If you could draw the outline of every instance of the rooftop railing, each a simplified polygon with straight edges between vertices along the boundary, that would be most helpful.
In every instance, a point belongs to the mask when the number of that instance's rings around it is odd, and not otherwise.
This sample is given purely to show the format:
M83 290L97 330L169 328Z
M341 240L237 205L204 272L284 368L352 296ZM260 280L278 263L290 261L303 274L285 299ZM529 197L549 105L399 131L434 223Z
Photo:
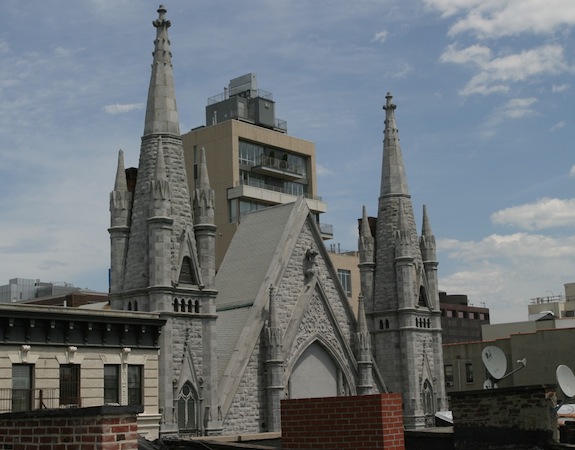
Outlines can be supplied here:
M57 389L20 389L0 388L0 413L37 410L40 409L50 409L60 407Z

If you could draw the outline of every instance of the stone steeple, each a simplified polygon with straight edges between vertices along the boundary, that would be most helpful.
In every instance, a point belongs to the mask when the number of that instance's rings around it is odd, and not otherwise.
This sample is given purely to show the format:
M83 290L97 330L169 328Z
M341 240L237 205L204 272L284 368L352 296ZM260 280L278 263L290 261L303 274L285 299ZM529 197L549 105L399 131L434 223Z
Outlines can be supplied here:
M168 279L164 276L160 285L170 285L179 281L182 264L183 253L191 253L189 260L192 265L185 263L186 271L192 274L186 278L199 286L201 275L195 275L194 270L199 273L192 222L192 211L185 167L182 142L180 137L168 32L170 21L166 19L166 9L161 5L158 10L159 18L153 22L156 32L144 130L141 145L138 175L135 191L124 284L124 289L140 289L158 285L151 278L151 272L155 271L150 264L150 258L153 252L148 245L150 217L168 217L172 219L171 229L162 228L162 253L163 263ZM165 298L162 305L151 299L151 305L141 305L141 310L153 310L172 309ZM159 204L163 202L166 209L162 214L155 213L153 204ZM164 157L157 158L160 151Z
M167 134L180 137L178 115L176 106L172 63L171 58L170 41L168 35L168 29L171 25L170 21L166 19L166 9L161 4L158 10L159 18L152 22L157 31L153 56L152 68L147 103L145 121L144 136L155 134Z
M215 227L213 223L213 193L210 189L207 173L202 172L202 180L195 193L197 216L195 222L193 216L176 104L168 29L171 23L166 18L166 9L161 5L158 10L159 18L153 22L156 33L143 136L141 140L140 155L132 202L126 187L122 153L119 159L117 180L111 196L112 225L110 232L112 247L110 303L112 308L156 312L166 324L160 337L158 393L162 415L160 433L165 436L176 435L178 430L201 429L207 434L218 434L221 430L221 419L217 402L216 314L215 301L218 292L213 288ZM199 252L194 229L201 235ZM203 411L196 411L201 396Z
M375 359L389 390L393 392L402 392L404 408L404 424L407 429L423 428L432 424L435 412L447 408L444 383L441 338L440 312L438 298L434 239L431 234L428 218L425 211L422 241L418 239L411 198L409 191L395 116L396 106L392 101L392 95L386 95L383 159L375 245L375 272L373 286L373 297L366 296L366 307L369 328L373 336Z

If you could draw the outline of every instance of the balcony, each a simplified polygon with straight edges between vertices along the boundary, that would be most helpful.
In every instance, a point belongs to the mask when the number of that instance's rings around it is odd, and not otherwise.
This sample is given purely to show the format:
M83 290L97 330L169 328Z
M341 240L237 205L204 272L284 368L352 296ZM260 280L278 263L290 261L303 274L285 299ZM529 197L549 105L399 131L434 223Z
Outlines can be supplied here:
M39 409L51 409L61 407L59 403L59 397L56 389L20 389L0 388L0 413L36 410Z
M307 194L296 194L289 192L282 188L255 181L245 181L241 180L235 187L227 189L227 199L243 198L257 201L271 205L283 204L295 202L298 196L303 196L306 200L307 205L310 210L315 213L325 213L327 210L327 205L322 201L321 197Z
M333 237L333 225L319 222L318 224L322 238L322 239L326 240L334 238Z
M298 165L290 164L287 160L279 159L265 155L260 155L256 164L252 167L252 171L259 174L272 176L286 180L296 180L302 178L304 175L304 171L302 167Z

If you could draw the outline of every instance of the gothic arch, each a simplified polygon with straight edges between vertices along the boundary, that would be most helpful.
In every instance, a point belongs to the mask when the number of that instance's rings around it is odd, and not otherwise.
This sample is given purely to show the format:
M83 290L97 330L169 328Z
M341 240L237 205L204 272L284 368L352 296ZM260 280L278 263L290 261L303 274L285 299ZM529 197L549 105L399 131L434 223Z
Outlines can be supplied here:
M305 340L293 354L285 369L285 386L289 389L289 384L296 368L302 357L313 346L322 350L327 357L331 360L339 375L338 384L338 391L337 395L343 395L339 388L343 388L345 393L355 395L356 391L355 382L355 377L341 356L339 351L335 348L333 344L320 334L314 333Z
M178 430L181 432L197 432L200 428L199 394L195 387L191 382L187 381L180 388L176 398L176 414L178 425Z

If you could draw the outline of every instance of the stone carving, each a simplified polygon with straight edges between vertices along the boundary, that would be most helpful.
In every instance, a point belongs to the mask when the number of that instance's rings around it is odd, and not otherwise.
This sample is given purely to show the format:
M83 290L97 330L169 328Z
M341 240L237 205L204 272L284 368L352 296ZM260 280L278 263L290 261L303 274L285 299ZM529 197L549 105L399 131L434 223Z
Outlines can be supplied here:
M318 272L318 264L316 260L318 253L312 246L306 252L305 256L304 265L304 273L307 282L314 277Z
M301 347L305 343L314 335L321 335L323 339L331 344L332 349L336 349L342 361L347 361L346 357L342 354L341 346L335 335L330 319L320 298L315 294L312 298L308 307L303 317L294 343L291 350L289 361L293 360L295 354Z

